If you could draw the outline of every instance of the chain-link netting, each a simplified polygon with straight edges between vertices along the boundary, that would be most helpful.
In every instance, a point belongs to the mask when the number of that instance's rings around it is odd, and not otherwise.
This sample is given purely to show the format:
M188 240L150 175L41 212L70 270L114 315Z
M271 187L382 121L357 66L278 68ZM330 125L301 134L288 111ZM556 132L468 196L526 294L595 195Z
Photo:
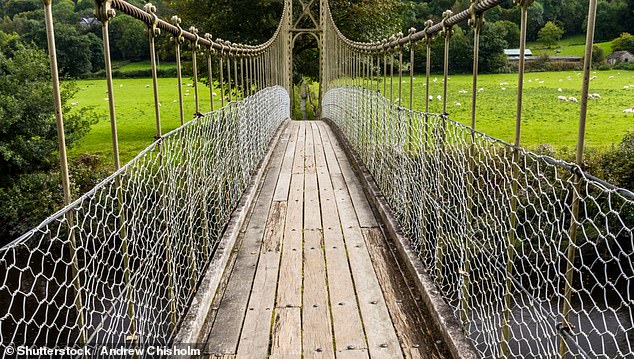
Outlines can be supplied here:
M0 250L0 353L7 347L38 344L59 345L147 343L170 343L196 291L197 285L214 253L228 220L281 123L289 116L289 96L284 88L278 86L267 88L239 102L233 102L219 110L196 119L158 140L127 165L92 190L33 230Z
M634 195L628 191L616 188L586 174L574 165L519 149L466 127L444 116L411 111L396 106L376 92L354 87L340 87L329 91L323 100L323 114L339 127L374 178L428 272L482 357L495 358L509 356L519 358L553 358L568 352L567 357L610 358L634 358L634 300L634 266L632 262L634 247Z

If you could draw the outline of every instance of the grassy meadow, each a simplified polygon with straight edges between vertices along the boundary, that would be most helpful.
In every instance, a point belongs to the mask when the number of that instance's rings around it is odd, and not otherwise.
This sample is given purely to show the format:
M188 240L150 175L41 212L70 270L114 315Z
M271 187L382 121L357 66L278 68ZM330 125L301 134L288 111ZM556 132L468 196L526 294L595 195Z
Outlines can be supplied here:
M522 131L522 144L528 148L547 143L557 148L576 144L579 113L579 104L559 101L558 96L579 97L581 86L580 72L528 73L526 77L524 116ZM634 106L634 71L614 71L596 71L596 79L591 82L591 93L601 94L601 100L590 100L587 133L587 144L594 147L606 147L619 142L627 131L634 130L634 114L624 114L623 110ZM153 141L156 131L153 102L151 79L114 79L114 85L120 147L122 161L127 162ZM513 141L517 90L517 74L495 74L491 75L480 75L478 87L484 90L478 94L478 116L477 129L505 141ZM77 82L79 90L74 100L80 106L92 106L101 119L71 152L72 156L87 153L99 154L111 161L111 137L105 80L86 80ZM466 124L471 123L471 75L451 75L448 89L448 112L451 118ZM162 128L163 134L179 126L178 86L176 78L159 79L159 92ZM442 94L442 75L433 75L429 93L435 98L430 103L430 112L442 113L442 102L437 100L437 96ZM190 79L185 79L183 88L185 104L185 120L190 120L195 111L194 92ZM425 76L416 76L414 83L414 107L419 110L424 110ZM209 88L200 84L201 110L206 111L210 108ZM409 80L405 76L403 86L403 105L409 104ZM398 98L398 85L395 81L394 98ZM221 101L217 95L214 99L216 107Z
M156 123L154 111L154 101L152 83L152 79L114 79L114 96L116 108L121 159L124 163L128 161L154 141L156 133ZM76 108L85 107L92 107L99 116L99 121L76 147L72 148L70 152L71 156L87 153L97 154L105 156L110 160L112 154L111 143L111 133L105 80L83 80L77 82L79 90L73 101L79 103ZM176 78L158 79L162 134L170 131L180 126L180 121L178 97L178 86ZM190 79L183 79L183 85L185 121L190 120L195 112L195 101L194 90ZM202 112L207 112L210 108L209 88L203 84L199 84L200 100L200 107ZM221 101L219 96L214 96L214 105L219 107ZM218 95L220 90L214 90Z
M544 44L540 42L531 42L527 44L527 48L531 49L532 53L535 55L539 55L546 54L550 56L566 56L583 57L585 53L585 44L586 40L584 35L573 36L568 37L559 41L557 46L551 48L544 46ZM604 55L607 56L612 53L612 41L596 43L595 44L604 51ZM560 52L556 53L558 49Z
M559 101L559 96L580 98L582 79L581 72L570 71L566 72L543 72L527 73L525 78L522 132L522 145L531 148L543 144L550 144L557 148L576 145L580 108L579 103ZM620 71L613 70L593 72L595 79L591 82L590 93L598 93L602 99L590 100L587 125L586 139L588 146L604 148L619 142L627 132L634 130L634 114L622 112L625 109L634 107L634 71ZM479 75L478 88L482 90L478 94L477 118L476 129L495 137L509 142L513 142L517 100L517 74ZM467 125L471 125L471 103L472 75L451 75L448 86L448 112L451 118ZM436 97L443 94L442 75L432 75L430 86L430 94L434 99L430 103L430 112L442 113L442 103ZM414 83L414 109L425 110L425 76L416 76ZM409 106L409 79L405 78L403 85L403 106ZM396 81L393 97L398 98L398 85Z

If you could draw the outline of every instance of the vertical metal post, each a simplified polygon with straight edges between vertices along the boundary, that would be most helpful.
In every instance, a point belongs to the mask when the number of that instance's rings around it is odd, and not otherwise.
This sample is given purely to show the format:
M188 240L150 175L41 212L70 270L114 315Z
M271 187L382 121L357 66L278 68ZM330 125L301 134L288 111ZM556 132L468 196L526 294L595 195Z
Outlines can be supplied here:
M156 140L162 138L162 132L160 114L160 107L158 91L157 68L157 64L155 42L155 38L160 35L160 29L157 27L158 23L158 17L156 14L156 7L149 3L144 6L145 11L152 15L153 20L148 29L150 49L150 58L152 70L153 89L156 121ZM171 316L171 323L174 328L177 324L176 313L176 301L174 291L172 248L171 237L168 231L165 235L166 242L164 247L166 252L168 272L168 299L170 304ZM162 151L162 146L159 146L159 155L162 166L165 160ZM162 207L164 211L168 211L168 207L164 196L162 196ZM165 216L168 223L169 221L169 211ZM163 192L166 192L165 185L163 181Z
M394 68L394 50L392 47L390 50L390 102L393 103L393 88ZM393 35L390 39L391 42L395 40L396 39Z
M383 65L383 96L386 97L387 97L387 50L388 52L387 47L385 50L384 48Z
M453 14L451 10L446 10L443 14L442 27L443 25L442 35L444 38L444 65L443 96L443 114L447 115L447 98L448 82L449 60L449 49L450 39L453 33L453 29L445 23Z
M174 37L173 38L175 45L175 52L177 72L177 77L179 100L179 106L180 122L181 126L185 124L184 116L183 91L182 74L181 51L181 45L184 40L183 35L183 31L180 25L181 20L178 16L174 15L171 19L172 24L176 26L179 30L179 34Z
M569 233L569 240L567 254L567 262L565 275L564 294L565 298L562 311L563 321L562 328L571 328L570 317L573 286L574 279L573 272L575 265L577 246L577 235L579 224L579 212L580 200L582 196L582 187L583 177L579 166L575 172L575 179L571 212L571 219ZM592 64L593 47L597 10L597 0L590 0L589 4L584 63L584 70L581 97L580 114L576 155L576 165L581 166L583 162L587 115L588 97L590 82L590 75ZM561 332L559 351L562 359L565 359L569 351L564 332Z
M66 145L62 104L57 58L54 31L54 24L52 10L52 0L43 0L47 37L47 41L49 52L52 86L55 109L56 123L62 185L65 205L69 205L72 200L72 196L70 188L70 180ZM81 290L82 286L79 271L78 260L76 254L77 247L74 228L74 219L71 211L65 216L68 224L70 239L70 255L73 261L72 265L73 285L75 292L74 305L78 316L77 320L79 328L79 340L80 344L86 344L86 334L83 300Z
M104 1L97 4L97 9L96 13L102 24L102 32L106 80L108 91L109 110L113 151L114 170L117 171L121 168L120 162L118 138L118 132L116 118L116 110L114 96L114 92L109 35L109 20L115 16L115 10L111 8L111 2ZM131 285L131 273L129 263L129 246L127 233L127 229L125 225L125 211L121 210L121 214L119 231L122 239L122 244L124 275L127 291L126 295L127 305L127 312L130 323L130 330L129 335L134 339L136 335L136 330L135 315L133 299L133 289ZM121 178L116 178L117 191L117 198L121 206L123 206L123 194L121 188Z
M229 102L233 102L232 87L232 77L231 66L232 58L230 50L228 52L228 56L226 61L227 65L227 78L228 88L229 98Z
M220 89L221 103L221 107L224 107L225 103L224 90L224 74L223 76L224 70L223 57L222 52L219 57L219 73Z
M150 27L149 32L150 56L153 85L153 89L156 125L156 138L159 139L162 135L160 112L160 107L158 91L157 70L155 41L155 37L160 34L160 30L157 26L158 22L158 18L155 13L156 9L152 4L146 4L145 8L147 12L151 13L154 18L153 24Z
M475 172L475 167L474 158L475 154L474 150L475 134L477 89L479 54L480 33L484 21L482 13L477 13L475 7L481 0L471 0L469 25L474 29L473 56L474 54L473 65L472 96L472 115L471 132L470 137L471 141L468 158L469 162L468 166L468 171L465 179L467 196L465 203L467 207L465 228L469 229L475 216L473 212L473 204L476 200L474 199L473 186L470 182L469 174ZM470 276L471 236L466 234L464 246L464 262L462 272L462 278L463 282L462 291L462 306L461 310L463 327L467 327L469 320L470 294Z
M403 50L402 46L398 46L399 56L399 79L398 92L399 90L398 106L401 107L402 105L403 85L402 87L403 79Z
M517 209L518 195L519 191L518 187L519 165L519 147L521 144L521 126L523 103L523 91L525 64L526 34L527 30L528 7L532 4L533 0L514 0L520 6L521 16L520 43L520 54L518 74L518 84L517 107L516 114L514 150L512 163L513 167L511 177L511 207L510 230L508 235L507 252L506 278L504 302L504 310L501 347L503 358L508 358L510 355L510 340L511 330L510 326L511 306L511 299L512 295L511 291L514 256L516 241Z
M429 114L429 107L430 85L431 59L431 44L433 40L433 36L428 32L432 25L433 25L433 21L429 20L425 22L425 28L424 32L425 32L424 42L426 46L426 85L425 108L425 112Z
M199 40L198 29L192 26L188 30L195 35L195 40L191 43L192 49L192 71L193 83L195 99L195 110L196 114L200 114L200 103L199 96L198 77L197 54L200 49Z
M415 44L411 38L414 33L416 33L416 28L409 28L409 36L410 58L410 66L409 70L410 74L409 91L409 109L413 111L413 90L414 76L415 54ZM411 123L410 126L411 128Z
M213 112L214 110L214 96L213 73L213 64L212 57L214 50L212 45L207 50L207 59L208 75L210 103L210 111ZM212 40L212 35L208 33L204 35L205 39L211 42Z

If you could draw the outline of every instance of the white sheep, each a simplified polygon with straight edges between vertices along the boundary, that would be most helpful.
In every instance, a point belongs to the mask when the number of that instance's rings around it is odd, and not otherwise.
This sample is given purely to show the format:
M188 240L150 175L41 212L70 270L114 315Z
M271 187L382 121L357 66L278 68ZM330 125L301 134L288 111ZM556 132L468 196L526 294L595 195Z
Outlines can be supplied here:
M214 93L212 94L215 98L216 97L218 96L216 92L212 92Z
M622 88L626 89L630 89L630 86L627 86L627 85Z
M437 83L438 79L435 77L433 80L434 83Z
M193 87L193 84L187 84L187 87Z
M504 87L500 89L503 91L504 91L507 89Z
M438 95L437 98L438 101L441 101L442 100L442 96L440 95Z
M105 100L103 101L109 101L109 98L107 97L103 99Z
M561 101L568 102L568 100L566 96L558 96L558 101Z
M148 84L145 85L146 88L150 88L150 85Z
M562 88L558 88L557 90L558 92L562 92L564 90Z
M120 88L123 88L123 84L120 84Z
M429 101L433 101L434 98L431 94L429 97Z
M483 88L481 88L477 91L479 92L483 92L486 90Z
M599 99L602 97L598 94L594 93L595 94L589 94L588 97L590 99Z
M80 104L77 102L73 102L72 101L71 106L77 106Z
M544 81L539 81L539 84L544 84Z
M572 96L567 99L572 102L578 103L578 99L574 97L573 98Z
M459 93L462 94L467 94L467 91L465 90L460 90Z
M634 107L632 108L630 108L623 110L623 113L634 113Z
M462 106L461 103L457 102L455 104L456 107L461 107Z

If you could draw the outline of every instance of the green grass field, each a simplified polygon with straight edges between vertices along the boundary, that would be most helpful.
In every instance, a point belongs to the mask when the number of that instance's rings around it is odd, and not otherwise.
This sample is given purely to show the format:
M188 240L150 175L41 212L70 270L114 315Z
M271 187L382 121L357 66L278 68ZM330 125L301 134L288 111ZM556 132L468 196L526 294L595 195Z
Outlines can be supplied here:
M530 73L526 74L522 131L522 142L524 146L531 148L541 144L550 144L557 148L574 145L577 139L580 107L578 103L558 101L559 96L580 98L582 73L573 71L568 72ZM598 100L590 100L589 107L586 139L588 146L604 148L620 141L627 132L634 130L634 115L623 113L623 109L634 107L634 71L598 71L593 74L598 77L591 82L590 93L599 93L602 98ZM517 74L479 75L478 88L485 89L478 94L477 121L476 128L494 137L511 142L514 138L517 97ZM448 89L448 112L451 118L467 125L471 125L471 75L455 75L450 77ZM442 112L442 101L437 101L437 96L443 94L442 75L433 75L429 93L435 98L430 103L430 111L436 113ZM414 107L418 110L425 110L425 76L416 76L414 84ZM403 85L403 105L409 105L409 79ZM393 98L398 98L398 90L396 81Z
M125 163L153 142L156 131L156 124L154 112L154 99L151 79L114 79L114 96L116 108L121 159ZM79 90L73 101L78 102L80 106L92 106L100 117L99 121L71 152L71 156L87 153L99 154L111 158L112 154L111 143L111 134L108 110L108 105L105 80L86 80L77 82ZM159 79L159 97L161 105L161 132L165 133L178 127L180 122L177 79ZM189 79L184 79L183 84L185 121L190 120L195 112L194 90ZM209 88L202 83L199 87L201 101L200 105L202 113L210 110ZM214 100L216 107L220 106L220 96L215 96Z
M547 54L550 56L568 56L583 57L585 52L585 36L581 35L566 38L559 41L558 45L553 48L546 48L542 42L531 42L527 44L527 48L531 49L532 53L535 55ZM604 55L607 56L612 53L612 41L607 41L609 42L594 43L604 51ZM560 49L560 53L555 52Z
M576 143L579 115L579 104L557 101L559 95L579 97L581 86L580 72L553 72L549 73L528 73L526 77L524 115L522 131L522 144L528 148L547 143L557 147L572 146ZM591 82L591 93L598 93L603 98L590 101L587 132L587 144L594 147L606 147L619 142L627 131L634 130L634 115L622 113L624 109L634 106L634 71L597 71L595 80ZM123 161L128 161L153 141L156 131L153 104L153 96L150 79L122 79L114 81L121 157ZM478 116L477 129L505 141L513 141L516 108L517 74L496 74L492 75L480 75L478 87L484 89L478 96ZM79 106L93 106L101 119L70 153L74 156L84 153L95 153L111 158L111 137L105 80L77 81L80 90L73 101L79 102ZM471 75L452 75L449 82L448 111L451 118L466 124L471 123ZM176 79L159 79L162 127L163 134L179 126L178 91ZM442 111L442 102L435 97L442 94L442 75L433 75L430 90L434 99L430 104L430 110L437 113ZM424 110L425 76L416 76L414 84L415 109ZM188 78L184 83L184 92L189 90L189 96L184 96L186 120L190 119L195 111L193 88L186 85L192 83ZM206 112L209 108L209 89L201 84L201 109ZM403 87L403 104L408 105L408 79L404 78ZM398 97L398 85L395 81L394 98ZM213 97L217 107L220 101L220 97Z

